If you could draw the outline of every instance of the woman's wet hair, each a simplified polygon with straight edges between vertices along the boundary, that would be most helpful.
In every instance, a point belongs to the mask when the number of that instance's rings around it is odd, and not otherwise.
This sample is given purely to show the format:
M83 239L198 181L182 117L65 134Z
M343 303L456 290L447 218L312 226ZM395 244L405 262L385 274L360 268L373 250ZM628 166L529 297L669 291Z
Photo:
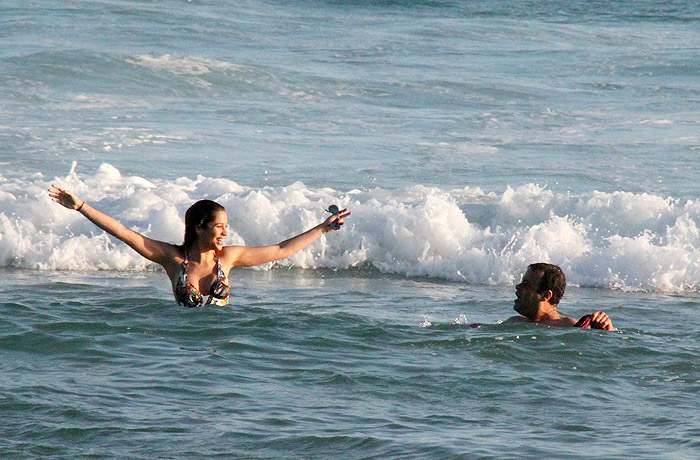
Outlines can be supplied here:
M226 209L223 206L211 200L200 200L193 204L185 213L185 232L184 241L181 247L186 250L193 245L197 238L196 227L205 227L215 219L217 213Z

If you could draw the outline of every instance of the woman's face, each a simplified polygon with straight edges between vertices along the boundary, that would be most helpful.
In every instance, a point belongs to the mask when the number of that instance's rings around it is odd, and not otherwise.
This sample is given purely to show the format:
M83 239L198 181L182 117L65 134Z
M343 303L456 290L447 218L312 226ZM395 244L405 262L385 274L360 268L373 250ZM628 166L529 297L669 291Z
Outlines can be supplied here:
M203 227L200 227L201 231L198 231L200 242L206 246L210 246L218 251L223 249L226 237L228 233L228 214L224 211L218 211L215 215L214 219Z

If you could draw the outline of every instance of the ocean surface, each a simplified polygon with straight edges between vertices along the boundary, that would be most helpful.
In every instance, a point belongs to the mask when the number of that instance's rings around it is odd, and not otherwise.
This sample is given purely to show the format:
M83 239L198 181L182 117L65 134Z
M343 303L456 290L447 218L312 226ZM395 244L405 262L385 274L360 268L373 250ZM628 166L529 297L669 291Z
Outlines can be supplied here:
M696 1L287 1L5 1L0 1L0 301L0 459L700 459L700 187L700 8ZM180 244L185 210L197 199L214 199L226 207L230 220L229 244L273 244L318 224L334 202L353 211L345 226L285 261L231 273L234 297L229 307L188 310L175 305L165 273L78 215L50 201L45 190L53 183L71 189L90 204L149 237ZM604 309L618 332L550 328L531 324L499 324L513 314L514 285L531 262L561 264L570 283L560 309L573 317Z

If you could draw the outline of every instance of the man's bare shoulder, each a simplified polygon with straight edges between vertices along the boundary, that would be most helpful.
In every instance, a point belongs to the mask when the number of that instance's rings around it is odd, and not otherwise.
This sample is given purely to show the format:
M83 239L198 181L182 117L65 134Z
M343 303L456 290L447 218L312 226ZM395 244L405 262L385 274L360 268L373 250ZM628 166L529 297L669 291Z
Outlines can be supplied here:
M544 323L551 326L560 327L573 327L577 322L578 321L574 318L566 316L561 316L561 317L551 321Z
M518 316L513 316L507 319L500 324L513 324L525 322L530 322L532 321L527 318L523 316L522 316L516 315Z
M502 324L515 324L519 323L530 322L542 324L549 326L560 327L571 327L575 325L577 321L576 319L570 317L564 316L554 319L545 319L541 321L533 321L526 317L522 316L513 316L502 322Z

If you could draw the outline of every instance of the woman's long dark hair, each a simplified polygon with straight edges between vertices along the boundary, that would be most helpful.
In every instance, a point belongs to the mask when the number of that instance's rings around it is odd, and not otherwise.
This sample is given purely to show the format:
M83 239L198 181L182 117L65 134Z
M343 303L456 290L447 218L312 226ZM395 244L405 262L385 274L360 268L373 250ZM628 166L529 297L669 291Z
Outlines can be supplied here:
M185 232L184 241L181 248L185 251L193 245L197 238L196 227L205 227L210 222L214 220L217 213L226 209L223 206L211 200L200 200L193 204L185 213Z

